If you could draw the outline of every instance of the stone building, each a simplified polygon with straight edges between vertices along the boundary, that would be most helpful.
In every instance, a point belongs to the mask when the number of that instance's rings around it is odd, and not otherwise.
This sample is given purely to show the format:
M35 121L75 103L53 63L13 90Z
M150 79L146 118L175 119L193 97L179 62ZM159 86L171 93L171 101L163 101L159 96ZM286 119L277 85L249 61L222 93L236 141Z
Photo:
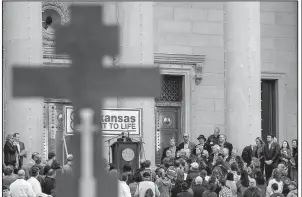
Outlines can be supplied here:
M189 132L191 141L197 142L197 136L203 134L207 137L213 133L215 127L219 127L222 133L226 134L236 149L240 152L244 146L254 143L255 137L265 137L269 133L276 135L280 143L284 140L292 141L297 135L297 2L274 2L226 3L219 2L203 3L105 3L103 19L107 24L118 24L121 28L121 55L112 61L110 66L124 66L128 64L160 66L163 77L162 91L160 98L141 99L109 98L105 100L105 108L141 109L141 135L132 135L136 139L143 139L146 158L153 162L158 161L162 147L167 145L169 138L174 137L178 143L182 141L182 133ZM66 136L67 123L66 109L72 106L71 102L63 98L37 98L11 100L11 66L17 63L30 67L37 66L68 66L70 62L68 57L54 54L54 46L52 25L59 24L65 25L70 21L69 4L56 2L5 2L3 18L4 26L3 34L4 60L4 134L19 132L29 152L42 152L45 157L49 151L54 150L62 162L65 152L65 144L71 136ZM108 144L106 143L104 155L108 158ZM114 136L105 136L106 141ZM47 21L50 17L52 22Z

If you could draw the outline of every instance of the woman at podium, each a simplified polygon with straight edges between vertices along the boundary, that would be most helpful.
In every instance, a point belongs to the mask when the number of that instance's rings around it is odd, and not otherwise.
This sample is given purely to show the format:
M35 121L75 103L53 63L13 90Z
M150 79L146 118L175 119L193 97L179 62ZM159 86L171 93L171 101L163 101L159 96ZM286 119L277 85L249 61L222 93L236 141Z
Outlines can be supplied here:
M129 132L128 134L128 138L125 134L125 132L122 132L121 135L121 137L116 140L119 142L132 142L132 140L129 136Z

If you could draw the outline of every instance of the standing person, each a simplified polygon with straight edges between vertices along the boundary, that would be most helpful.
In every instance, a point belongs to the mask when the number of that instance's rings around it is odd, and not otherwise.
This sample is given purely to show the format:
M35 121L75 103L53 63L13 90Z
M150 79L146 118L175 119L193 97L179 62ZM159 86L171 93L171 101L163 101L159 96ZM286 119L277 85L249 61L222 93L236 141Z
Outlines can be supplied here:
M73 161L73 155L71 154L70 153L67 157L67 163L64 165L62 170L64 174L72 175Z
M217 126L214 130L214 134L213 134L208 137L207 144L209 145L209 149L208 151L211 155L212 151L211 147L215 145L216 143L218 146L220 133L220 128L218 127Z
M216 163L216 161L219 156L224 156L218 151L220 150L219 145L216 145L216 144L212 146L212 152L209 156L208 161L213 165L217 164Z
M231 172L229 172L226 177L226 186L227 186L231 189L233 197L236 197L237 195L237 189L236 182L234 180L234 174Z
M13 135L14 141L16 144L18 151L19 167L18 169L21 169L23 165L23 158L26 158L27 156L27 154L25 150L25 146L23 142L20 141L20 134L18 133L14 133Z
M293 141L292 139L292 158L290 160L290 165L291 163L290 168L290 178L295 181L298 182L298 140L294 139Z
M118 195L119 193L118 197L131 197L131 194L130 189L126 182L127 182L128 176L128 174L127 173L123 173L121 178L122 179L118 181L118 192L119 190Z
M228 148L229 150L229 155L231 156L232 151L233 149L233 145L230 143L225 140L227 140L227 136L225 134L221 134L219 137L219 140L218 145L220 146L220 150L222 153L223 148Z
M136 170L136 172L135 172L133 177L134 181L134 182L129 184L130 192L131 192L131 196L134 197L135 191L137 190L139 183L143 180L142 177L140 170Z
M242 197L245 191L249 186L249 178L248 174L246 170L244 170L241 172L241 176L240 179L237 183L237 189L238 187L237 192L238 190L237 195L238 197Z
M42 185L41 184L42 188L42 192L49 195L52 195L52 193L55 187L55 181L56 171L54 169L50 169L47 173L47 174Z
M221 189L219 193L219 197L233 197L231 189L226 186L226 179L223 177L220 178L218 183Z
M255 145L249 145L247 146L243 149L241 157L242 157L243 161L247 163L247 166L250 166L252 159L252 157L254 157L253 153L256 151L253 149L257 148L253 146Z
M183 182L181 186L182 190L181 192L177 194L177 197L193 197L193 194L187 190L191 189L190 188L190 186L185 182Z
M258 158L260 162L260 166L262 174L264 174L264 154L263 156L264 152L263 154L264 145L265 145L263 141L260 137L257 137L255 140L256 144L253 154L254 157Z
M36 196L33 190L31 185L25 179L25 171L21 169L21 170L18 171L18 179L10 185L10 189L11 195L13 197L36 197Z
M243 195L243 197L262 197L262 193L261 189L257 187L256 182L256 180L254 179L250 179L249 184L249 186L245 191Z
M280 162L278 163L284 163L288 168L290 160L292 157L291 149L290 148L289 143L285 140L284 140L281 145L280 152L280 157L279 155Z
M203 181L202 177L199 176L195 178L195 183L193 189L194 197L202 197L202 194L208 189L203 185Z
M144 163L144 170L142 172L142 176L144 172L149 172L151 177L151 181L155 182L156 180L156 173L150 168L151 166L151 162L150 160L146 160Z
M204 135L198 135L200 136L196 139L199 141L199 144L197 144L196 148L199 148L202 153L204 150L209 151L210 147L209 146L206 142L207 142L207 140Z
M39 173L39 168L37 167L33 167L31 171L31 176L27 181L32 187L33 190L36 196L42 197L46 197L49 195L42 193L42 188L40 183L38 179Z
M185 142L183 142L178 146L176 151L182 151L182 150L186 152L187 153L186 155L189 159L192 152L193 154L193 152L196 147L196 145L192 142L189 141L189 135L188 133L184 133L183 137L184 141Z
M14 172L14 168L13 167L9 165L10 166L6 166L4 169L4 175L2 180L2 182L3 180L2 185L4 185L8 187L16 180L17 180L18 176L13 173Z
M272 135L267 135L267 142L268 142L264 147L263 151L264 155L265 171L266 180L268 181L272 174L273 169L277 167L278 163L279 150L279 146L278 144L274 142L274 136Z
M200 176L199 168L199 164L195 162L194 162L190 164L190 170L186 178L186 182L187 182L190 187L194 179L198 176Z
M167 154L166 154L168 150L170 150L171 156L171 157L175 158L176 156L176 151L177 147L176 146L175 139L173 138L171 138L169 142L169 146L163 149L162 158L161 156L161 161L163 161L163 159L167 157Z
M60 164L56 161L56 154L54 152L50 152L48 155L48 159L46 164L44 168L44 175L48 175L47 174L50 169L58 170L56 169L61 169L61 168Z
M37 162L39 159L39 154L38 152L34 152L35 153L32 153L31 159L30 159L28 163L27 161L27 164L23 166L23 170L24 169L26 173L26 177L29 178L31 176L30 172L32 167L37 164Z
M171 195L172 184L170 179L166 177L165 170L162 168L161 167L158 171L158 175L159 177L155 182L155 183L157 186L160 193L160 197L170 197Z
M119 138L118 137L117 142L132 142L131 138L126 136L124 131L123 133L122 131L121 136L121 138Z
M149 195L151 197L160 197L160 193L156 185L152 180L151 182L151 174L148 172L144 172L143 175L143 180L138 186L137 190L135 192L134 196L137 197L143 197L147 195Z
M281 179L281 175L282 175L281 171L279 169L275 169L274 172L272 179L269 180L266 192L266 197L268 197L272 195L274 193L282 193L283 191L283 183ZM274 189L272 185L274 184L277 184L278 187L276 191Z
M13 137L11 134L8 134L6 138L6 141L4 147L4 163L6 166L10 165L14 167L15 169L16 165L16 158L17 150L18 150L16 142L14 142Z
M203 193L202 197L217 197L217 194L215 192L217 187L215 183L210 183L209 186L209 190L207 190Z

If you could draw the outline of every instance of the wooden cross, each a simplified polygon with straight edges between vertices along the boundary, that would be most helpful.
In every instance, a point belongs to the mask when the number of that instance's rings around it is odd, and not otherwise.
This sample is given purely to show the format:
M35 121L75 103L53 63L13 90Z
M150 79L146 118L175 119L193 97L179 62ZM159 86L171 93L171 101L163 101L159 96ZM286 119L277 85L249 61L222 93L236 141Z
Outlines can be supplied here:
M84 147L90 144L93 145L93 152L87 154L92 154L94 160L86 161L94 164L92 169L94 177L90 177L92 182L96 178L96 190L97 196L112 197L117 196L117 180L107 174L103 168L103 149L102 132L97 132L91 133L94 125L98 125L101 119L100 115L102 107L102 99L105 97L113 97L117 96L126 97L155 97L159 96L160 88L160 73L158 68L126 68L122 69L110 68L103 68L101 60L105 55L113 57L117 56L119 52L119 30L117 26L106 26L102 24L102 6L79 6L73 5L71 8L71 24L63 27L55 27L56 37L56 53L70 55L72 62L72 66L65 68L46 68L36 67L32 68L16 67L13 68L13 97L35 97L58 98L67 98L71 100L75 109L75 125L78 126L80 122L79 110L86 108L92 109L95 112L93 117L86 114L81 132L76 132L71 140L71 152L74 156L74 161L73 176L61 175L57 177L57 197L79 197L79 180L82 172L86 172L85 168L89 168L89 166L83 166L80 161L84 156L80 154ZM87 132L85 144L81 139L83 132ZM87 193L86 197L96 197L91 193ZM91 188L85 184L87 192ZM90 118L93 118L90 123Z

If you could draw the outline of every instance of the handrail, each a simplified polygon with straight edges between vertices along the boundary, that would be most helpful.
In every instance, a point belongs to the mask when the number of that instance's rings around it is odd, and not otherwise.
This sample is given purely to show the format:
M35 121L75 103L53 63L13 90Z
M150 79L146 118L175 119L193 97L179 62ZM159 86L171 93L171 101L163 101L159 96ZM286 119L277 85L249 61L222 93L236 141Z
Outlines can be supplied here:
M63 141L66 155L67 158L68 156L68 152L67 145L65 140L65 136L63 136Z

